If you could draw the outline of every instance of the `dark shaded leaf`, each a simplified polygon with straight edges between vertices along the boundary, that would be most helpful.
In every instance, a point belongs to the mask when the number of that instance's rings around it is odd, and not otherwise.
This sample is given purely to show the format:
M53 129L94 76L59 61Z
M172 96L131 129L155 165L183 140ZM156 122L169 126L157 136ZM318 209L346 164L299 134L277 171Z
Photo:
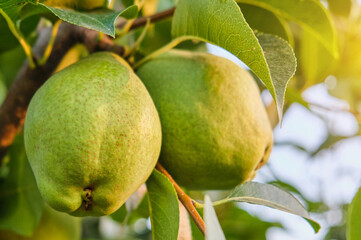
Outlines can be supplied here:
M148 191L149 201L149 205L152 228L152 234L154 240L173 240L177 239L179 226L179 211L178 198L175 190L172 183L162 174L155 169L152 174L146 183Z
M34 176L26 157L22 135L20 135L15 143L11 147L9 152L10 160L9 166L10 170L9 174L6 180L0 184L0 229L4 229L11 230L21 235L29 236L32 234L40 220L44 203L37 188Z

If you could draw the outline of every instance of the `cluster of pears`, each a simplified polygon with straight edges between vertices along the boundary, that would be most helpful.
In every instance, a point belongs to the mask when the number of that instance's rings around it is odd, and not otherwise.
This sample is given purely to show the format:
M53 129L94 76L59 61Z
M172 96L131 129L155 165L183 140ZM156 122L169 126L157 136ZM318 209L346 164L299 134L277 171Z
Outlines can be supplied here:
M272 130L255 81L248 72L229 60L206 53L199 53L177 50L173 50L143 64L135 73L125 60L114 54L107 52L95 53L54 74L37 92L31 101L25 121L25 144L27 155L36 178L39 189L46 202L55 209L76 216L98 216L110 214L117 210L138 187L145 182L159 160L181 186L191 189L230 189L243 182L252 179L259 167L267 161L272 147Z

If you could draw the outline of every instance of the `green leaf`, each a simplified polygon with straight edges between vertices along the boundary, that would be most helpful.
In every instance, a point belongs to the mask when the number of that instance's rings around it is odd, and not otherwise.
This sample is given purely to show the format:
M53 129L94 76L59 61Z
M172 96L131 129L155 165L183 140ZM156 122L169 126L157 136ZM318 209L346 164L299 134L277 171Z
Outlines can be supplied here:
M171 31L172 21L171 19L165 19L167 20L160 21L150 25L147 31L145 36L140 45L138 50L142 55L146 56L172 41ZM175 48L188 50L193 51L205 51L207 50L205 42L201 41L197 40L197 41L188 40L183 42L176 46ZM140 28L135 34L138 38L144 28Z
M347 223L346 227L347 231L347 240L359 240L361 235L361 227L360 229L361 221L361 188L360 188L354 197L351 204L349 205L347 215Z
M158 0L157 12L159 12L167 10L175 6L177 0Z
M192 240L203 240L205 239L203 234L198 227L192 218L189 215L189 220L190 220L192 236ZM203 212L203 209L197 209L197 211L198 211L201 216Z
M149 205L151 221L152 229L152 235L154 240L176 240L178 235L179 223L179 208L177 195L172 183L163 175L155 169L152 174L146 183L148 191L149 201Z
M5 46L0 47L0 50L6 50L15 47L18 42L17 39L15 42L14 35L18 39L24 39L23 35L20 29L20 25L21 21L20 12L23 6L27 4L25 1L15 0L16 1L6 0L0 3L0 25L1 35L2 41L1 39L0 43L5 44Z
M127 212L130 213L136 209L137 209L144 199L146 195L147 191L145 184L139 187L136 192L133 193L127 200L125 204L126 206Z
M37 226L41 218L43 206L43 201L37 187L34 176L27 160L24 147L22 134L20 135L10 148L9 154L10 158L10 162L9 164L10 170L8 178L4 182L0 183L0 229L4 229L11 230L21 235L31 236Z
M300 25L314 34L325 46L336 58L338 56L337 43L335 28L330 16L328 12L319 0L286 0L288 1L280 0L236 0L237 2L250 4L261 7L273 12L277 15L288 19L294 21Z
M134 224L138 219L143 218L149 218L150 216L149 203L149 199L147 194L146 194L136 209L130 212L129 213L129 209L127 209L127 216L125 220L125 223L129 224L127 225Z
M274 90L270 77L266 61L264 58L262 50L252 30L246 22L237 4L230 0L221 1L211 0L202 1L180 0L177 5L172 24L172 34L174 37L185 36L194 36L222 47L234 54L252 69L265 83L273 94Z
M18 41L10 30L8 24L2 15L0 13L0 34L1 32L0 41L0 52L4 52L12 49L20 45ZM34 30L35 30L40 18L39 16L34 16L34 17L26 19L21 21L20 28L19 32L20 30L26 39Z
M126 218L127 214L127 210L125 204L123 204L118 210L113 213L114 214L109 215L113 220L119 223L123 223Z
M132 0L120 0L121 4L126 7L128 7L135 4L133 3L136 1Z
M290 213L297 215L302 217L309 222L315 231L315 232L319 232L320 226L318 223L311 219L308 213L301 203L291 194L275 186L268 184L264 184L253 182L247 182L243 184L238 186L237 186L227 198L213 203L215 205L223 204L229 202L244 202L266 206Z
M281 115L283 106L286 89L289 79L291 79L295 72L297 64L295 56L293 50L289 44L283 39L279 37L269 34L257 34L258 40L263 50L271 75L273 84L275 89L277 102L278 112L281 120Z
M222 230L215 211L212 204L211 200L208 195L205 195L204 214L205 230L205 239L208 240L221 240L226 239Z
M2 0L0 3L0 14L5 15L10 18L13 23L16 24L16 23L20 18L20 12L23 6L24 6L28 3L26 1L22 0Z
M14 79L16 75L23 63L26 57L22 47L19 44L19 46L15 48L0 54L0 71L3 73L5 85L9 87Z
M241 4L241 3L237 5L239 5L244 17L251 28L257 32L261 32L276 35L286 40L292 44L293 40L292 38L292 34L290 31L289 27L286 22L282 19L278 17L273 13L263 8L247 4Z
M302 98L302 96L301 91L297 90L295 87L291 86L290 85L287 89L286 94L286 101L289 101L289 103L298 103L307 109L310 110L309 105L309 103Z
M171 19L167 19L150 25L143 40L140 45L139 51L144 55L147 55L166 44L170 42L172 39L170 32L171 28ZM138 34L136 35L140 35L140 34L143 29L144 28L142 28L138 30Z
M222 47L232 53L246 64L263 82L271 93L277 104L280 120L282 116L283 96L285 89L275 89L281 87L285 87L288 80L292 77L295 67L292 63L295 63L295 59L283 66L277 62L270 62L276 59L272 49L267 48L271 44L276 45L278 50L282 48L282 52L277 52L284 58L286 53L292 54L286 59L294 58L291 47L285 41L281 39L270 41L268 35L261 37L263 41L259 43L251 28L247 24L237 4L232 0L225 0L221 1L215 0L194 1L190 0L180 0L177 5L172 25L172 35L175 37L186 36L195 37ZM264 42L267 52L264 54L261 46ZM272 71L281 69L281 72L272 72Z
M320 213L330 210L326 203L322 202L317 202L311 201L303 196L299 190L296 187L285 182L279 181L271 181L273 182L268 182L268 184L271 184L282 189L286 191L291 192L295 194L300 198L307 204L307 208L309 212L313 212Z
M6 1L0 3L0 34L1 32L0 41L0 52L4 52L12 49L20 45L20 44L17 38L21 37L24 38L28 38L30 34L34 32L38 23L40 19L40 16L34 16L30 18L25 19L21 13L24 8L28 5L26 1Z
M138 12L138 8L135 4L129 7L122 11L117 12L110 10L105 10L105 9L97 11L89 12L79 12L69 9L62 9L48 6L44 4L40 3L40 7L45 7L58 17L64 21L77 25L90 29L102 32L111 36L115 38L115 21L118 16L125 17L123 18L129 19L134 18Z
M146 195L147 190L145 184L144 184L139 187L137 191L132 194L122 206L122 207L112 214L110 216L113 220L118 222L122 224L126 224L131 217L139 214L133 214L141 207L142 203L144 207L148 209L148 199ZM143 218L148 218L149 216L149 211L147 211L147 213L143 215Z
M7 88L5 84L5 80L3 75L1 71L0 72L0 107L2 103L6 96L7 92Z
M331 74L331 68L335 60L333 57L322 44L314 35L307 31L302 31L300 34L299 44L296 53L299 64L299 68L297 72L298 77L300 74L305 80L307 86L315 85L317 83L323 82L327 76Z

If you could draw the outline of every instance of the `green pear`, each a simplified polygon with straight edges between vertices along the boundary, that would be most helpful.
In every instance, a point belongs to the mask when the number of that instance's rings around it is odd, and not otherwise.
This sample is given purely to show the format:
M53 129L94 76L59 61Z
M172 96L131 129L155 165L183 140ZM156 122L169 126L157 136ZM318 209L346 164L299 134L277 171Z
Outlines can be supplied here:
M39 89L31 100L25 120L24 133L26 152L41 194L48 204L55 209L76 216L98 216L111 214L119 208L131 194L137 190L140 185L144 183L151 173L158 159L161 143L161 127L157 111L151 98L144 85L125 61L114 54L102 52L84 58L61 71L56 73Z
M37 227L34 232L33 236L29 237L19 235L11 231L5 230L0 230L0 239L7 240L70 240L80 240L81 236L81 223L80 219L68 215L64 213L59 212L52 209L48 206L44 206L43 214L41 219Z
M273 143L272 130L255 81L248 72L229 60L206 53L197 53L177 50L173 50L143 64L139 69L137 73L147 88L157 108L162 123L162 148L159 160L179 184L190 189L227 189L253 178L259 167L267 162Z

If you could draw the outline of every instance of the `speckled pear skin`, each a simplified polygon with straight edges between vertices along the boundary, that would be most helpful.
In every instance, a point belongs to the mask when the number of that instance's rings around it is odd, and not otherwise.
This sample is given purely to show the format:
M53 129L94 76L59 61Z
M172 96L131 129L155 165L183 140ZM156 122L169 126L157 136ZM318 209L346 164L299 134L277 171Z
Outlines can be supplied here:
M147 88L157 108L162 123L162 148L160 158L161 162L179 184L189 189L201 190L212 189L229 189L247 180L251 180L260 166L266 163L273 145L272 130L255 81L248 72L229 60L207 53L199 53L177 50L173 50L154 59L142 65L137 72Z
M76 216L98 216L111 214L119 208L131 194L137 190L140 185L144 183L151 173L158 159L161 145L161 127L157 111L151 98L144 85L123 59L110 53L101 52L89 56L53 75L36 93L30 103L27 114L24 128L26 152L41 194L52 208Z

